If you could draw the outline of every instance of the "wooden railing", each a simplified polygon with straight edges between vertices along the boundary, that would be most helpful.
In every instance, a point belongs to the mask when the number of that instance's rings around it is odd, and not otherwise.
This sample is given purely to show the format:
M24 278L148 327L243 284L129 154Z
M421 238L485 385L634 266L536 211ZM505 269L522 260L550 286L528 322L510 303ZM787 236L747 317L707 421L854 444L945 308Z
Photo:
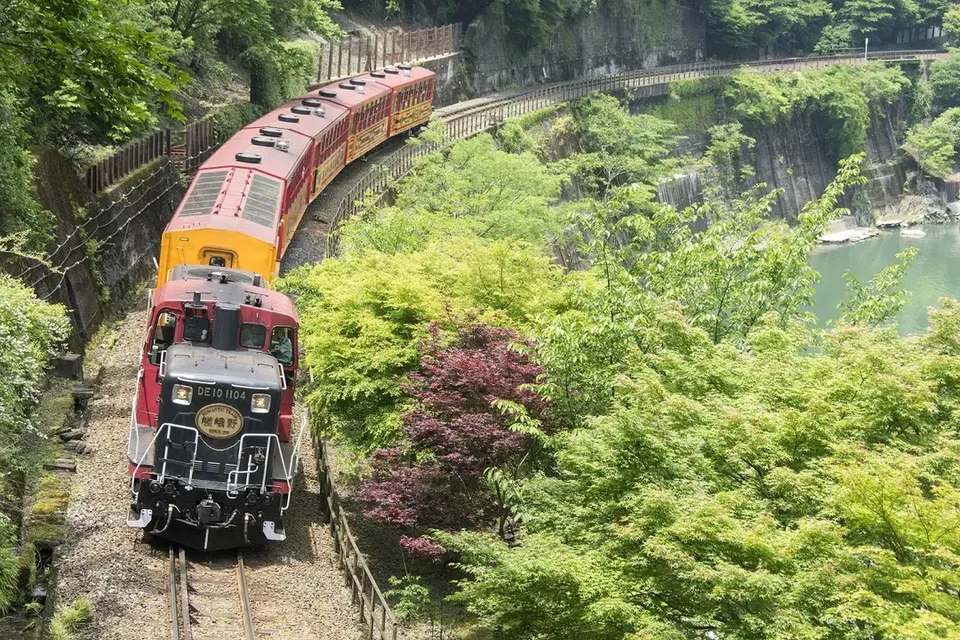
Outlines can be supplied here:
M332 481L326 440L313 434L313 443L316 454L318 479L324 496L325 513L333 541L335 555L350 590L353 603L359 607L359 620L368 626L364 636L370 640L397 640L400 629L392 610L384 597L358 547L341 504L340 497Z
M145 138L131 142L125 145L109 157L100 161L86 169L85 180L88 188L95 193L97 193L143 166L160 157L170 155L171 138L169 130L156 132Z
M750 67L762 73L773 73L823 68L837 64L862 64L865 56L858 54L777 59L745 63L701 62L660 67L582 80L545 85L539 88L496 94L486 99L470 101L434 111L445 127L440 140L436 143L402 147L385 158L358 180L339 203L332 217L326 256L335 256L339 248L339 237L335 230L342 221L356 213L366 199L381 197L392 183L406 174L414 165L417 158L455 142L502 125L506 120L582 97L593 92L607 93L633 91L646 87L665 84L677 81L729 74L744 67ZM934 60L947 54L933 51L891 51L868 54L869 61L912 62Z
M317 82L321 83L391 65L413 62L458 51L462 34L462 26L459 23L407 32L391 31L371 36L352 36L337 42L331 42L323 47L318 67Z
M215 150L219 143L213 124L208 118L187 125L184 129L178 130L167 129L156 132L145 138L126 144L109 157L85 169L84 176L88 188L94 193L98 193L115 184L131 173L161 157L169 157L179 170L188 175L192 175L210 156Z

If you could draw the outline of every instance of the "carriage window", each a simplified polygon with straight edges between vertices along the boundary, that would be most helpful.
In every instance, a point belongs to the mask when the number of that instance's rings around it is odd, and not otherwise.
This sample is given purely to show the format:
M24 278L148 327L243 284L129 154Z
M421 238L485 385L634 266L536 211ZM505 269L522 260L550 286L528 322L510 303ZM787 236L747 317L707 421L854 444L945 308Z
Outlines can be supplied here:
M245 323L241 325L240 338L240 343L241 347L260 349L264 347L266 336L266 329L265 325L253 323Z
M153 334L149 355L150 364L159 365L161 355L167 348L173 344L177 320L177 316L168 311L162 311L158 315Z
M190 316L184 320L183 339L192 342L206 342L209 335L210 325L209 319L203 316Z
M294 331L292 327L274 327L271 333L270 348L270 355L274 356L281 364L288 365L292 365L294 361Z

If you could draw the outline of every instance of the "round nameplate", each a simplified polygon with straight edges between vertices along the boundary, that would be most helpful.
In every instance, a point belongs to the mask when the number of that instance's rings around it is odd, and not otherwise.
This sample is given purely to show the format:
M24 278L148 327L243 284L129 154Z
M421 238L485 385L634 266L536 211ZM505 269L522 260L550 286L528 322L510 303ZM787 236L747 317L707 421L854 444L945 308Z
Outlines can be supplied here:
M203 407L196 413L196 426L201 433L209 438L222 439L231 438L240 432L243 427L243 418L239 411L229 405L218 403Z

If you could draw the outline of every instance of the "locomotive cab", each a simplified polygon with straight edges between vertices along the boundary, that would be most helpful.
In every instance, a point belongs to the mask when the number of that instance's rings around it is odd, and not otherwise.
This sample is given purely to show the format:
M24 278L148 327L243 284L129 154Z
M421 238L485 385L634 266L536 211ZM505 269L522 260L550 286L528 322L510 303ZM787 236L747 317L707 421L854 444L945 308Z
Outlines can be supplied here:
M224 336L235 335L239 324L239 309L219 304L210 347L186 343L174 344L165 350L159 373L159 397L156 430L132 432L130 447L132 504L129 525L198 549L211 550L253 545L284 539L282 516L289 503L289 485L297 463L294 444L282 441L278 435L286 379L280 362L268 353L222 348L229 344ZM198 332L210 330L203 316L194 316L195 322L183 329Z

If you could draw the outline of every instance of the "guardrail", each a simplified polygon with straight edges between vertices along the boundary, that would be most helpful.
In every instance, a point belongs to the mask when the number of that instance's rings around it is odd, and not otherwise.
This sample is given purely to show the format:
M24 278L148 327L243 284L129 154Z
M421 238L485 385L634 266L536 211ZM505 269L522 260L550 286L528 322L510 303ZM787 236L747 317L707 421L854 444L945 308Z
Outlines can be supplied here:
M381 196L394 181L404 176L414 165L417 158L456 142L501 125L508 119L524 115L596 92L607 93L632 90L689 79L696 79L729 74L744 67L752 68L762 73L774 73L823 68L838 64L861 64L868 61L909 62L934 60L947 55L941 51L886 51L867 54L856 54L798 57L749 62L702 62L667 66L606 76L598 78L551 84L534 89L497 94L486 99L470 101L434 112L445 125L441 141L435 143L404 147L392 153L359 180L339 203L331 221L326 255L336 255L339 248L339 238L336 229L343 220L355 214L367 195Z
M360 621L367 624L368 640L398 640L399 626L391 608L384 597L359 549L341 505L341 500L332 480L326 440L317 436L315 432L311 430L317 462L317 474L325 500L325 509L337 561L346 579L346 583L350 588L353 603L359 606Z

